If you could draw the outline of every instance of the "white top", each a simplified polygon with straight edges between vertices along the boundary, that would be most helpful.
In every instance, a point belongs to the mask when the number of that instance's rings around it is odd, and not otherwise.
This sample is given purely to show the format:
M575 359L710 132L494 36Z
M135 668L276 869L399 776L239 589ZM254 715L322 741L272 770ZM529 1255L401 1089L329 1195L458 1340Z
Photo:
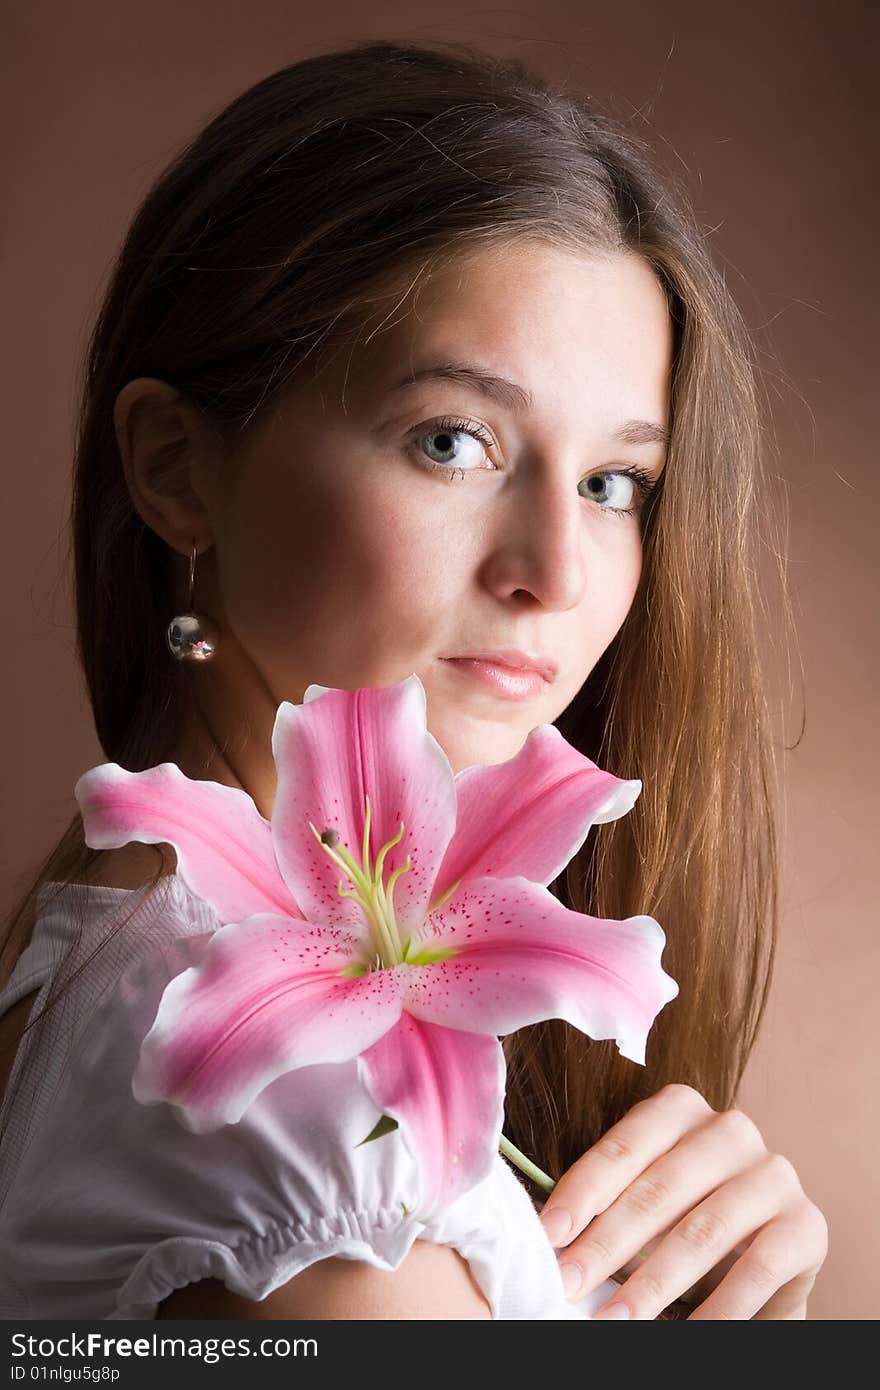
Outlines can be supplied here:
M160 1303L175 1289L211 1276L249 1300L261 1300L314 1262L332 1256L361 1260L386 1271L397 1269L417 1238L452 1246L465 1258L496 1319L585 1319L617 1289L610 1279L574 1306L564 1296L555 1253L546 1238L524 1179L498 1154L489 1176L427 1224L403 1211L416 1203L416 1167L397 1130L358 1148L380 1116L357 1077L357 1061L307 1067L281 1076L264 1089L238 1123L199 1136L185 1129L168 1104L143 1106L133 1099L131 1084L141 1042L151 1026L170 978L201 959L212 933L221 925L213 909L173 873L137 901L133 890L68 885L48 902L49 884L41 888L33 934L0 998L0 1015L38 986L32 1017L43 1008L83 912L82 936L62 975L65 980L125 914L130 897L135 911L64 992L58 1005L21 1041L0 1119L7 1128L0 1150L0 1316L11 1319L153 1319ZM24 1087L11 1091L28 1056Z

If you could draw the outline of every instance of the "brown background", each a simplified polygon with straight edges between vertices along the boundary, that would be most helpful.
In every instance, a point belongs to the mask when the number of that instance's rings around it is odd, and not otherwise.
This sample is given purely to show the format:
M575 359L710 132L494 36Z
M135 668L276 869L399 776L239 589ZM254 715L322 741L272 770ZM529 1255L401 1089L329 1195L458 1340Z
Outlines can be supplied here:
M770 1014L740 1099L772 1148L786 1154L830 1222L830 1251L809 1306L811 1318L874 1319L880 1310L874 1264L880 1202L876 1171L880 1114L877 1079L880 949L877 915L877 710L878 474L868 406L876 391L876 244L876 41L868 3L657 4L531 3L508 7L378 3L367 18L353 0L327 0L319 8L282 0L64 4L57 0L8 9L4 20L2 289L4 306L2 559L6 678L1 687L4 766L0 906L3 910L75 809L73 786L81 772L102 760L75 665L65 538L76 372L107 269L137 203L163 165L205 120L251 83L286 63L374 36L418 43L456 39L522 58L632 117L666 164L684 171L704 230L757 341L773 407L783 488L790 510L789 558L798 630L791 670L777 669L785 793L782 939Z

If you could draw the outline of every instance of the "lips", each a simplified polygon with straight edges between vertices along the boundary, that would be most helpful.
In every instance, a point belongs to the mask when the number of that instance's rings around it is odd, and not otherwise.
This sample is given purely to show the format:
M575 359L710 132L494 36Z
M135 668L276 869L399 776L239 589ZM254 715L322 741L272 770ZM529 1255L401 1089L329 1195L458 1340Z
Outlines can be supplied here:
M556 678L558 667L552 659L533 655L519 649L509 648L500 649L479 649L456 653L443 659L462 661L479 661L508 669L517 674L524 674L528 672L536 672L551 684Z
M532 700L540 698L547 688L547 683L541 673L533 669L514 668L497 661L488 661L466 657L462 658L443 658L446 665L500 697L516 700Z

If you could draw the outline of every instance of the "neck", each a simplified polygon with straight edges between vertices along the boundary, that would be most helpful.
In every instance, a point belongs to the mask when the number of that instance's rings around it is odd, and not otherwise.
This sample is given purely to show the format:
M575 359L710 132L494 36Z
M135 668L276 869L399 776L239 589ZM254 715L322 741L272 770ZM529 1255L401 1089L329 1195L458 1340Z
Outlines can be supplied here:
M261 815L267 820L271 818L277 781L270 739L278 706L269 698L254 699L245 707L224 699L222 686L215 679L211 684L197 689L193 708L181 731L169 760L175 762L186 776L194 780L209 780L245 791L252 799Z

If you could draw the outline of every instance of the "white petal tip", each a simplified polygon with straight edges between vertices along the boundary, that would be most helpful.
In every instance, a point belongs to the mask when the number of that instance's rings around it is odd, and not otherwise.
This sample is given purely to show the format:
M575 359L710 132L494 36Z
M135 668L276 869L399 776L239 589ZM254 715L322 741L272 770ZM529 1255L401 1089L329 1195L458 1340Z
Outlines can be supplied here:
M333 690L333 687L326 687L316 683L312 683L305 690L302 703L305 704L317 699Z
M604 824L623 817L631 810L641 792L643 784L639 778L620 781L614 788L609 797L598 809L593 818L593 824Z
M141 1105L151 1105L159 1103L163 1098L155 1093L155 1092L148 1084L140 1082L136 1075L133 1080L131 1089L134 1100Z

